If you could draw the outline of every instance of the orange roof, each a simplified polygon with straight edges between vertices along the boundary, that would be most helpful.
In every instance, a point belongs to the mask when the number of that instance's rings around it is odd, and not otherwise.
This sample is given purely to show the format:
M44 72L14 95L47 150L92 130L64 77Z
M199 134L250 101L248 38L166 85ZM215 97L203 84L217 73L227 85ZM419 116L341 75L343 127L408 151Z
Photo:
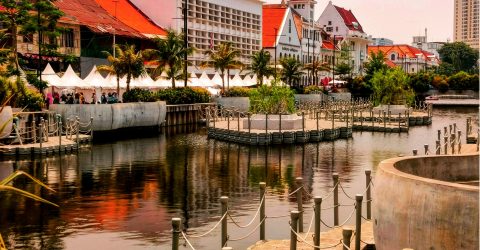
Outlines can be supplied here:
M385 60L385 64L389 67L391 68L395 68L397 65L393 62L390 60Z
M146 15L137 8L128 0L118 0L114 1L110 0L94 0L111 15L117 18L117 19L141 33L145 35L151 35L164 36L166 35L166 31L152 22Z
M378 51L382 51L385 55L386 58L389 53L395 52L401 58L417 58L417 55L421 54L424 59L433 60L437 60L436 58L432 59L427 59L430 57L428 56L433 56L433 54L429 52L421 50L415 47L408 45L403 44L401 45L395 45L373 46L368 46L368 54L371 54L371 52L378 53Z
M301 41L303 37L303 23L302 18L300 14L297 13L299 12L293 11L293 17L296 28L298 35L299 40Z
M325 40L323 40L322 43L322 47L323 49L334 50L334 46L335 47L333 43L329 41Z
M277 32L281 32L280 28L281 25L287 10L286 6L279 4L272 4L268 5L263 5L263 10L262 17L263 15L262 40L262 47L275 47L276 39L277 35L281 35L275 33L275 29L277 29Z

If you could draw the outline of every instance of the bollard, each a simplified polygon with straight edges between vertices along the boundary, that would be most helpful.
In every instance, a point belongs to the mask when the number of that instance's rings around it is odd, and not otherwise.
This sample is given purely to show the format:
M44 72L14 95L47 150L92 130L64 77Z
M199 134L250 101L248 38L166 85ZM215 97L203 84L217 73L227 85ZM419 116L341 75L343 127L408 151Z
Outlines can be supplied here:
M436 143L436 155L440 155L441 153L441 151L440 140L437 140Z
M342 230L343 241L344 247L343 245L343 250L349 250L350 248L351 238L353 231L351 228L344 227Z
M398 128L400 134L401 132L401 113L398 113Z
M361 194L357 194L356 197L356 221L355 240L355 249L360 249L361 233L362 207L362 203L363 197Z
M444 149L445 155L448 155L448 136L446 135L444 135Z
M181 218L172 218L172 250L178 250L179 248L179 239L181 231Z
M460 155L461 151L461 137L462 133L459 129L458 134L458 138L457 136L458 140L457 138L458 142L458 151L457 151Z
M339 210L338 191L339 178L338 173L333 173L334 191L333 189L334 201L334 226L338 226L339 222L339 218L338 214Z
M361 128L363 131L363 111L360 111L360 118Z
M318 196L315 196L314 199L315 209L314 207L315 213L315 223L314 240L314 244L317 248L318 247L320 246L320 242L321 220L321 209L322 197Z
M251 113L248 113L248 132L250 135L251 129Z
M32 135L33 143L36 143L36 128L37 130L36 126L35 121L34 119L32 122L32 129L33 127L32 131Z
M452 132L452 125L450 123L449 128L449 134L453 133Z
M424 144L424 154L427 155L428 155L429 145L428 144Z
M455 133L456 135L457 127L456 123L453 123L453 133Z
M291 211L290 213L291 217L291 221L290 219L291 225L291 230L290 235L291 233L290 242L290 250L296 250L297 246L297 238L296 234L298 231L298 220L300 212L298 211Z
M227 216L223 216L227 213L228 207L228 197L226 196L221 196L220 198L221 206L221 210L222 214L221 215L223 218L221 224L221 247L224 247L227 241L227 233L228 235L227 228Z
M335 121L334 122L335 118L335 111L333 111L332 114L332 131L334 129L334 125ZM333 131L332 132L333 134Z
M240 132L240 111L238 111L237 116L237 131Z
M230 134L230 118L229 120L230 117L228 113L228 110L227 113L227 129L229 132Z
M386 111L383 111L383 120L384 130L386 127Z
M365 170L366 180L366 190L367 214L367 219L371 219L371 182L371 171L372 170L369 169Z
M298 222L298 230L299 232L303 232L303 219L304 215L303 204L303 190L301 189L299 190L297 190L296 194L297 202L297 206L299 213L300 211ZM301 177L297 177L296 180L296 188L298 189L302 187L303 185L303 178Z
M260 240L265 240L265 220L264 222L265 216L265 204L266 200L265 195L266 184L265 182L261 182L259 183L260 189L260 198L261 202L260 211ZM263 199L263 203L262 201Z
M413 151L413 156L417 156L418 150L416 149L411 150Z
M318 132L319 130L319 112L317 112L316 121L316 128Z
M266 112L265 117L265 143L266 145L268 141L267 137L268 139L268 115Z
M76 142L77 148L75 149L79 150L79 145L80 141L79 139L80 123L78 115L76 118L77 127L76 128Z
M451 150L452 154L455 154L455 137L456 137L455 133L452 133L451 136L450 140L451 142Z
M91 117L90 120L90 125L91 123L90 128L90 142L93 142L93 117Z

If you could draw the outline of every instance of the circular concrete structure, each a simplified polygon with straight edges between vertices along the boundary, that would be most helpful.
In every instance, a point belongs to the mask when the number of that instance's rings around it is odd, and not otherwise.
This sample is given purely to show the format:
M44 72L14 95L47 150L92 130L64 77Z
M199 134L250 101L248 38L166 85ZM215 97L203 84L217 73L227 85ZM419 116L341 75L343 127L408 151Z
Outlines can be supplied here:
M479 157L476 153L469 155L441 156L409 157L397 158L386 160L380 163L375 179L373 202L374 217L373 222L376 248L382 250L411 248L416 249L479 249L479 189L478 185L479 171ZM472 185L463 184L472 181Z
M272 114L267 116L264 114L255 114L250 117L250 129L254 129L265 130L266 126L268 130L279 130L281 125L282 130L301 130L303 125L302 116L294 114L286 115L274 115ZM243 119L243 128L248 129L249 125L248 119Z

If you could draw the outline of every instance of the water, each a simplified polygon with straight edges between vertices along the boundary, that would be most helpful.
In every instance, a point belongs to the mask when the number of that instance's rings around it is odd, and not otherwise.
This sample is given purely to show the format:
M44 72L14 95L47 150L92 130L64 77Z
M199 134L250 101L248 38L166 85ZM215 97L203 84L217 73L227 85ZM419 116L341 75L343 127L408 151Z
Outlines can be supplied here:
M84 149L79 154L38 160L5 161L0 163L0 179L17 169L23 170L39 178L58 192L52 193L43 190L20 178L13 186L31 191L59 204L59 209L10 193L0 192L0 231L9 249L169 249L171 238L171 217L181 217L189 234L202 233L213 227L220 217L219 197L223 195L230 196L229 205L235 219L245 225L257 211L259 200L258 182L267 181L266 215L273 216L287 215L296 205L296 200L286 196L295 189L295 177L303 177L308 190L314 195L327 195L333 186L331 174L337 171L348 195L364 192L365 186L364 169L372 169L374 177L377 164L384 159L409 154L415 147L423 154L423 144L429 144L433 153L436 130L455 122L460 130L465 130L465 120L467 116L477 116L478 108L434 109L433 125L426 127L413 127L408 134L354 133L353 139L294 146L264 148L249 147L208 140L203 129L193 133L163 134L157 137L126 140L94 145L92 149ZM289 238L288 218L267 219L267 239ZM202 239L192 239L192 244L198 249L220 249L219 228ZM236 249L244 249L258 240L258 231L244 240L228 243ZM253 227L239 230L229 222L230 240L249 234ZM312 201L305 201L305 232L308 228L312 212ZM340 207L340 222L344 221L351 214L353 206ZM321 212L323 220L329 225L333 224L333 210L326 210ZM340 204L351 205L353 201L340 194ZM331 196L323 201L323 207L330 207L333 202Z

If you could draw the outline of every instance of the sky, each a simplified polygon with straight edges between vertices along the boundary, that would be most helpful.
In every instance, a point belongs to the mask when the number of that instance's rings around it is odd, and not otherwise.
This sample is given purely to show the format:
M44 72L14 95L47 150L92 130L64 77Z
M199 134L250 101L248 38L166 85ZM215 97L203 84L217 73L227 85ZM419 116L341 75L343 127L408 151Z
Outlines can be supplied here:
M346 9L351 9L367 34L373 37L383 37L393 40L395 44L411 44L413 36L423 35L427 27L427 37L428 41L442 41L453 40L453 12L454 0L333 0L333 4ZM328 4L328 0L317 0L315 12L315 20L319 17ZM267 3L280 3L282 0L263 0Z

